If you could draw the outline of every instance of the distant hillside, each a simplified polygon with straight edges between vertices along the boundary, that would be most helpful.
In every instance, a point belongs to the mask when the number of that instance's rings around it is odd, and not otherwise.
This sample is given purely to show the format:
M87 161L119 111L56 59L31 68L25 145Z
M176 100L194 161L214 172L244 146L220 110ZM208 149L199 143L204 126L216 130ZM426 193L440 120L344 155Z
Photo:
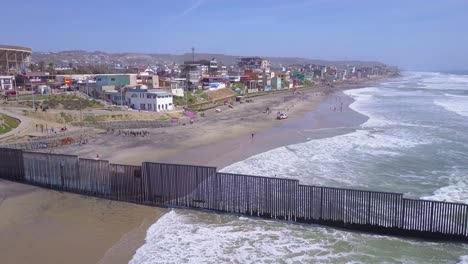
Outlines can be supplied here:
M186 53L181 55L165 54L141 53L109 53L98 51L91 52L78 50L70 50L72 51L49 52L33 52L32 61L36 63L40 61L47 63L51 62L58 66L68 66L70 63L74 65L95 64L100 64L113 65L117 64L126 65L150 65L161 64L182 63L186 61L192 60L192 54ZM370 61L330 61L293 57L264 57L272 62L273 65L281 65L285 66L295 64L313 64L329 66L331 65L336 66L344 65L348 64L356 66L363 66L384 65L383 63ZM231 65L236 64L238 58L243 56L237 56L221 54L195 53L195 60L215 58L226 65Z
M281 65L286 66L296 64L312 64L329 66L333 65L334 66L346 65L348 64L356 66L365 66L384 65L384 63L371 61L330 61L313 59L294 57L262 57L271 61L273 65ZM237 56L220 54L216 54L198 53L195 57L196 60L203 59L208 59L215 58L219 61L223 62L224 64L231 65L236 63L238 58L247 56ZM192 54L186 53L177 57L180 58L179 63L184 62L182 61L192 60Z

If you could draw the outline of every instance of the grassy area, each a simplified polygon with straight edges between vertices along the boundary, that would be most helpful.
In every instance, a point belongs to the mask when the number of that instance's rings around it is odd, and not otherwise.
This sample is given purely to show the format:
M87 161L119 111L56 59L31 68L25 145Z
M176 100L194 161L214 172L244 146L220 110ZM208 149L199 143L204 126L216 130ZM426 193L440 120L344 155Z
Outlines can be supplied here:
M53 95L34 95L34 100L37 101L41 101L46 100ZM31 95L20 95L22 96L18 96L18 100L23 101L31 101L33 100L33 96ZM10 100L14 100L16 99L13 95L12 97L11 95Z
M50 108L56 109L77 110L89 108L102 108L103 106L101 103L95 100L90 100L79 97L75 95L52 95L47 97L47 99L43 101L43 107L47 106Z
M182 97L174 96L174 104L177 106L183 106L197 104L206 102L210 101L209 94L208 96L207 91L203 90L198 90L194 92L185 92L185 93L184 97Z
M20 124L19 120L3 114L0 114L0 134L4 134L16 128Z
M35 103L33 104L32 96L28 96L19 98L19 102L17 104L22 106L33 107L33 105L37 107L43 106L44 107L48 107L52 109L80 110L97 108L103 108L104 106L99 102L95 100L90 100L74 95L68 95L62 94L60 95L35 95L34 98ZM15 104L15 101L11 101L10 104ZM7 104L6 100L3 104Z

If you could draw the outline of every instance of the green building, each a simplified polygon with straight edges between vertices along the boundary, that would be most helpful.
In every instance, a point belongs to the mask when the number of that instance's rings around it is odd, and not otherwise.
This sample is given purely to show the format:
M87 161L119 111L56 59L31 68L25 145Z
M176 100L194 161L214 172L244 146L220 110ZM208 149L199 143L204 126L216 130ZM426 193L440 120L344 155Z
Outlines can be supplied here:
M136 85L137 83L136 79L136 74L99 74L101 75L96 75L96 85L97 87L110 86L120 87L128 85Z
M282 87L282 82L281 78L277 77L275 77L271 79L271 85L272 89L281 89Z

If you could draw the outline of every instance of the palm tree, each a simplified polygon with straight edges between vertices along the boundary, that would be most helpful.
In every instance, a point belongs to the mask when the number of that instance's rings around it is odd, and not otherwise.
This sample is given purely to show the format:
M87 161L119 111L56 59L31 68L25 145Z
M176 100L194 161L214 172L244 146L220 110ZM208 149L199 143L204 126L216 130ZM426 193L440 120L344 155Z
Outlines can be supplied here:
M43 72L45 69L45 62L43 61L39 61L38 66L39 64L39 69Z
M38 69L38 65L34 63L30 63L28 67L31 72L37 71Z
M55 72L54 67L54 63L50 62L49 62L47 70L49 73L54 73Z

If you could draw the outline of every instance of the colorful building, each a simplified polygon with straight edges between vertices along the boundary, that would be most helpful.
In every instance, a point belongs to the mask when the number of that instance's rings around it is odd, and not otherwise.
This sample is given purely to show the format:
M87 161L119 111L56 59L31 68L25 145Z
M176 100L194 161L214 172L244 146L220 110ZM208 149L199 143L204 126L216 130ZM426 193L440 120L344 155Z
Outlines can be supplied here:
M272 89L277 89L277 90L282 88L282 79L279 77L275 77L271 79L271 83Z
M96 75L96 86L100 87L105 86L110 86L121 87L129 85L137 85L137 74L100 74Z

